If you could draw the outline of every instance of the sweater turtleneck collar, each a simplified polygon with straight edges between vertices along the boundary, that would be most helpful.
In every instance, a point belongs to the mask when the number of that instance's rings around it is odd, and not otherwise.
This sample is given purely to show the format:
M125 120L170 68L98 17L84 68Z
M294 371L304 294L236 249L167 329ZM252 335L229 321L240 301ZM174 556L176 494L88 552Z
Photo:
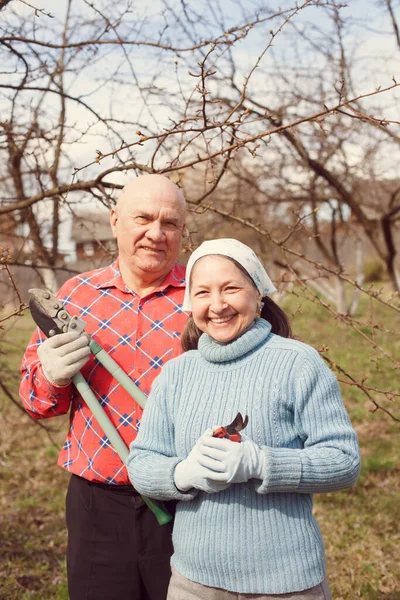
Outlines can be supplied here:
M199 340L198 349L203 358L210 362L217 363L221 363L235 360L244 356L254 350L266 340L271 331L271 327L270 323L261 318L257 318L250 327L246 330L237 338L227 344L223 344L218 342L206 334L202 334Z

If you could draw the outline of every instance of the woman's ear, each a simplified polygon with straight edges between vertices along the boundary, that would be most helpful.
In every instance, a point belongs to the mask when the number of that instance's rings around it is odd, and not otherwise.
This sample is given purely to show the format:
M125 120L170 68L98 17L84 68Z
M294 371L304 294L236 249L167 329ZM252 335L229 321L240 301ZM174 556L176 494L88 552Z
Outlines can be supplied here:
M257 303L257 307L256 316L259 317L261 316L262 309L264 305L264 303L262 300L261 295L259 295Z

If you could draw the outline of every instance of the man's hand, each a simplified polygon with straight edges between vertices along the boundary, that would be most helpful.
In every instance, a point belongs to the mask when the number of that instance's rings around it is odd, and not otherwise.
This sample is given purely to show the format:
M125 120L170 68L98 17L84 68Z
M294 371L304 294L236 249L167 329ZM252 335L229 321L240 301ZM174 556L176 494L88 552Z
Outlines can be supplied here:
M69 332L56 335L45 340L38 348L38 356L40 360L45 378L52 384L56 386L61 387L68 385L73 377L86 363L90 356L89 343L89 338L85 335L81 335L77 332Z
M180 491L185 492L192 488L200 490L210 494L219 492L228 488L230 484L224 483L218 483L221 478L221 474L211 470L201 465L200 460L202 456L200 449L203 440L212 435L212 430L208 430L197 442L186 459L182 461L176 466L174 474L174 481L176 486Z
M251 440L243 435L242 440L240 443L225 439L215 438L207 436L202 436L199 448L199 457L198 461L204 469L208 469L219 475L218 481L229 484L246 482L252 478L263 479L266 463L266 457L265 452Z

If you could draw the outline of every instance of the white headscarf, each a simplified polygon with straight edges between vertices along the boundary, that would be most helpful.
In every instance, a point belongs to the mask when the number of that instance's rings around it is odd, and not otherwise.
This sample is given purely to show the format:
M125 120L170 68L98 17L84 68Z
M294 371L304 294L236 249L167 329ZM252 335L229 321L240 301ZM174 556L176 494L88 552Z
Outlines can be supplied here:
M224 238L226 239L220 239L205 241L193 252L188 261L186 273L186 287L183 305L183 310L187 311L191 311L190 290L190 278L191 272L196 261L205 256L210 255L219 255L228 257L233 259L237 262L247 271L260 293L261 297L268 295L276 291L276 289L269 277L260 261L252 249L239 241L234 239Z

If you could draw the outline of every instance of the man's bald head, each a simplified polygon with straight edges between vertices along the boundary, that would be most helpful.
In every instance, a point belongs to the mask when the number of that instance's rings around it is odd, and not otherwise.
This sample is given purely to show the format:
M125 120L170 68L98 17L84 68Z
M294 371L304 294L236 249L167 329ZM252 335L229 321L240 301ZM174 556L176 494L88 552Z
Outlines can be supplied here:
M183 193L177 185L165 176L158 174L147 174L138 177L125 185L121 192L116 204L116 209L119 211L124 209L124 207L137 201L145 197L161 197L175 199L178 210L182 211L183 219L186 212L187 205Z
M178 257L185 222L186 208L186 201L179 187L166 177L156 174L139 176L124 187L110 216L112 230L118 244L120 270L126 285L135 290L146 290L156 287L167 275L173 267Z

